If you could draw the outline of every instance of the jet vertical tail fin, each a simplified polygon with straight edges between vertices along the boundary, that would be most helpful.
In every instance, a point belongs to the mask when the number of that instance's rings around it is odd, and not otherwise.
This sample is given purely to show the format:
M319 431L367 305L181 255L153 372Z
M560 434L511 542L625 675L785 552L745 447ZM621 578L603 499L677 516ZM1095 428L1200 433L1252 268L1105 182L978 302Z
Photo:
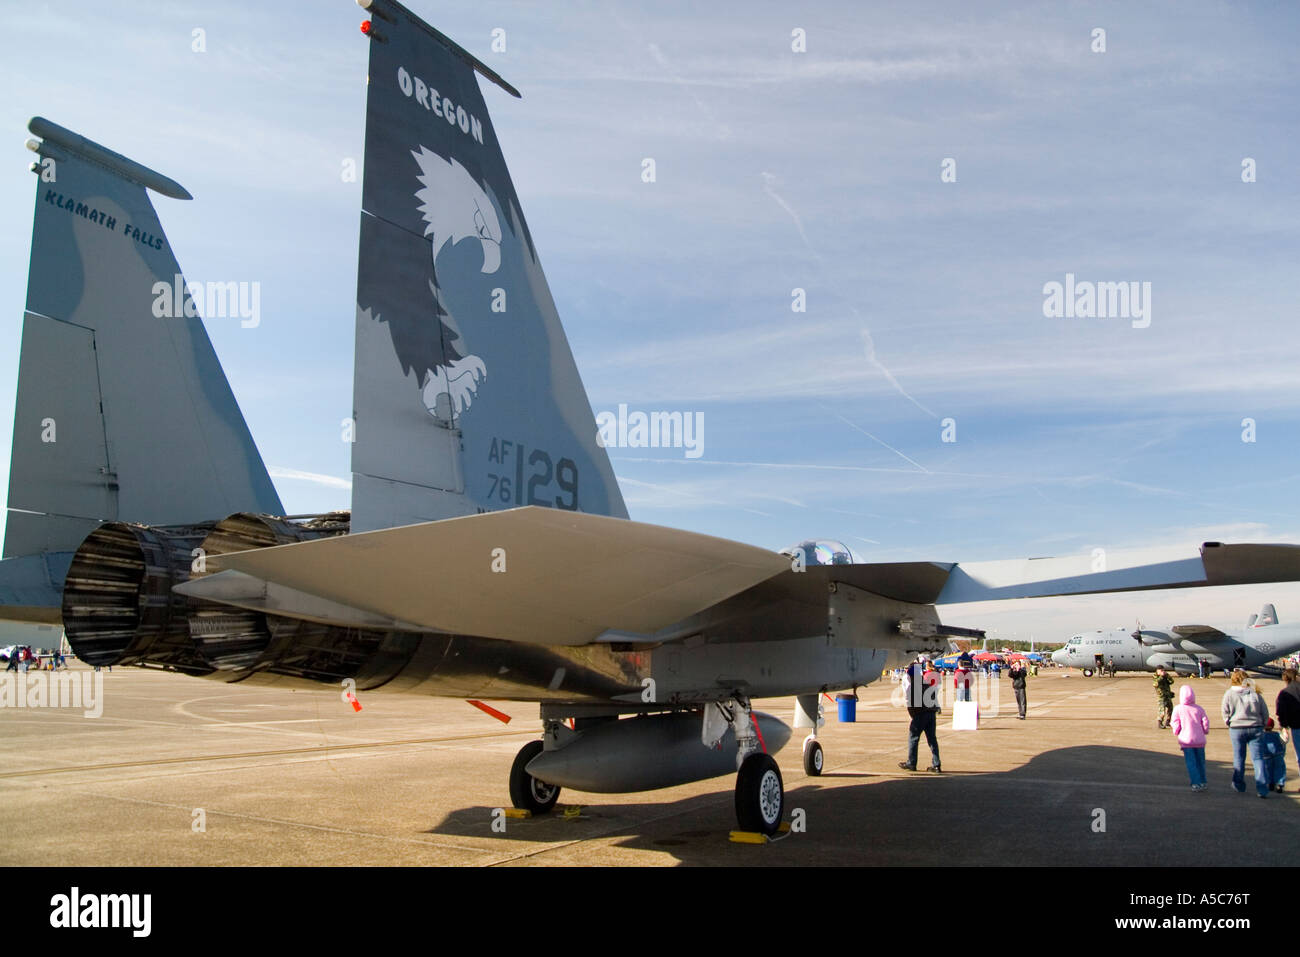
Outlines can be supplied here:
M594 418L474 73L480 73L517 97L516 91L464 50L393 0L366 0L362 5L372 14L358 290L354 400L356 434L353 449L353 531L365 531L527 504L623 517L628 516L607 454L598 442Z
M38 176L26 309L23 323L4 547L0 575L0 604L24 608L27 595L43 601L60 590L68 554L103 520L173 524L220 517L235 511L282 512L281 504L234 398L147 193L149 189L174 198L191 198L175 181L39 116L29 123Z
M1266 603L1262 608L1254 623L1257 626L1264 626L1278 624L1278 617L1273 603Z

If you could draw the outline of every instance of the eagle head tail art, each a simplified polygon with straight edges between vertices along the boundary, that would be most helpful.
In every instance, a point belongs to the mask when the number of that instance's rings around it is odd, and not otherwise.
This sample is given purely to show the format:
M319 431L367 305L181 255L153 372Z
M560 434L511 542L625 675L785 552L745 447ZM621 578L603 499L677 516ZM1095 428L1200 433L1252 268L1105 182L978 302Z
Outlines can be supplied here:
M496 273L501 261L501 226L494 205L484 189L454 157L446 159L422 146L411 154L418 164L420 188L415 193L426 228L424 234L431 239L431 260L434 265L442 248L472 237L480 242L483 258L481 273ZM469 353L455 320L439 296L435 269L431 289L435 300L433 312L436 321L441 320L447 334L446 344L457 354L444 361L433 361L420 376L422 401L429 413L439 419L447 419L468 409L487 370L483 359Z

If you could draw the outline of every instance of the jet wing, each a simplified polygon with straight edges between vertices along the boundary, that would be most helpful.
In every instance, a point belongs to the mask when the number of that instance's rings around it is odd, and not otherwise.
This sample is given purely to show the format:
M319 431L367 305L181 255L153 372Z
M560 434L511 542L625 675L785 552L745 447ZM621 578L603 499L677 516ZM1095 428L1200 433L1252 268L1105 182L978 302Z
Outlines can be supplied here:
M823 602L836 585L845 585L903 603L940 605L1017 598L1028 598L1300 580L1300 546L1287 544L1225 544L1212 542L1194 547L1045 558L969 563L905 562L808 566L804 572L789 571L749 588L734 600L760 604L792 599L805 603ZM1179 641L1179 636L1161 633L1160 642ZM950 635L958 630L945 627Z
M1202 545L1196 555L1189 550L1150 550L1064 557L955 564L934 601L943 604L1017 598L1042 597L1300 580L1300 546L1289 544L1225 544L1211 541Z
M345 606L409 627L550 645L577 645L592 642L609 629L646 634L707 608L789 568L789 558L760 548L714 537L617 518L533 506L232 554L209 560L210 564L262 580L265 594L280 590L282 613L320 620L333 619L330 609ZM231 592L249 593L247 577L232 590L229 577L219 573L178 587L183 594L254 607Z
M1200 638L1219 638L1228 637L1224 632L1212 626L1192 624L1194 625L1181 625L1175 626L1170 630L1181 638L1195 637Z
M1188 548L1114 552L1101 556L1086 555L965 563L911 562L809 566L803 574L782 576L781 581L793 585L800 579L817 584L842 583L895 600L924 604L948 604L1016 598L1047 597L1129 591L1300 580L1300 545L1225 544L1210 542L1195 550Z

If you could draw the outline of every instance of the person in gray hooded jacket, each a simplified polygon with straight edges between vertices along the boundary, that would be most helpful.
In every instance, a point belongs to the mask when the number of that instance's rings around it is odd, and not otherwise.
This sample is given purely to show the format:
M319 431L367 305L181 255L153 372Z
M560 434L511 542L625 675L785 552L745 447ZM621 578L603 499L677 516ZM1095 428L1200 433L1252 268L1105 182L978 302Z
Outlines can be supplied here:
M1259 798L1267 797L1271 789L1267 777L1266 764L1260 745L1260 739L1270 716L1267 704L1243 670L1238 669L1232 674L1230 687L1223 697L1221 708L1224 723L1228 727L1233 748L1234 764L1232 787L1241 794L1245 791L1244 775L1245 755L1249 751Z

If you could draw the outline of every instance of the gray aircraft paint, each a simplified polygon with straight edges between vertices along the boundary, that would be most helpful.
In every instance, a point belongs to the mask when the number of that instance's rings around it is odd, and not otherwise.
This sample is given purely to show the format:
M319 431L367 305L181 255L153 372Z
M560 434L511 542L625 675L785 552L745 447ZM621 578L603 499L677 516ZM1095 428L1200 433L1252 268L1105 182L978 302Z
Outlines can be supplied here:
M651 790L735 773L737 745L734 732L728 728L716 749L705 748L700 742L700 713L680 712L628 719L624 722L599 724L589 729L576 732L572 739L553 749L546 749L528 764L528 773L551 784L596 793L614 793ZM778 753L790 739L790 728L774 716L755 711L754 716L762 737L765 751ZM646 754L655 754L654 761L646 761Z
M398 6L385 4L390 19L376 17L370 57L358 281L354 415L352 530L358 532L531 504L623 517L628 514L605 450L597 444L594 417L551 296L468 54ZM446 379L447 391L427 402ZM505 312L492 310L504 295Z
M1180 673L1196 673L1198 659L1205 659L1212 669L1241 668L1254 669L1271 661L1300 651L1300 624L1273 624L1247 627L1239 630L1219 629L1221 633L1191 634L1181 636L1172 628L1166 630L1142 629L1140 642L1128 628L1074 635L1067 646L1052 654L1056 664L1095 670L1095 656L1114 657L1117 671L1153 672L1160 665ZM1277 620L1271 605L1267 605L1272 622Z
M497 439L572 460L582 478L578 509L627 517L557 317L473 74L486 68L393 2L365 0L374 19L358 291L354 532L528 503L488 493L486 459ZM776 561L770 577L647 635L617 629L621 607L605 609L584 644L538 644L532 619L492 638L471 635L358 626L388 613L371 591L355 607L330 599L371 555L341 569L321 562L288 602L263 618L275 637L248 670L206 663L217 680L317 685L353 678L358 689L540 702L549 742L558 720L678 710L713 716L706 703L774 695L803 695L805 714L816 710L816 693L877 681L883 668L944 644L936 603L1300 579L1300 550L1295 546L1206 544L1197 555L1112 562L1099 574L1089 556L969 565L925 562L813 566L797 572ZM631 721L595 725L584 767L569 767L591 787L601 783L592 765L618 754L626 774L666 760L657 743L687 751L683 773L718 773L686 715L642 727ZM186 551L148 584L175 581L175 613L135 633L161 650L138 659L195 669L202 651L191 613L223 601L220 574L188 583ZM419 583L421 601L447 605L438 578L456 565L493 575L455 548L433 548ZM344 538L271 547L257 563L271 585L300 564L304 550L358 547ZM554 542L537 531L537 551L525 571L544 586L576 574L572 563L556 568ZM534 518L504 513L465 517L472 533ZM647 532L630 521L607 521L610 546ZM642 566L632 604L672 589L647 580ZM473 575L459 583L456 599L487 605ZM602 581L595 574L585 594L560 600L587 609ZM495 289L506 291L507 312L491 312ZM620 754L621 735L647 735ZM379 551L393 534L375 531L370 540ZM671 767L649 781L685 780ZM459 392L450 385L457 375L471 377Z
M43 138L38 155L54 161L55 182L38 178L26 310L24 318L9 486L5 558L54 554L46 569L56 571L60 588L70 552L103 520L172 525L247 510L280 514L281 505L199 317L156 318L154 283L172 283L181 272L146 191L146 185L181 199L189 195L171 180L44 119L34 118L29 129ZM0 595L17 606L38 595L28 563L22 568L0 564ZM43 441L44 421L53 420L55 442Z
M61 592L74 553L67 551L47 551L36 554L16 556L0 561L0 619L22 622L58 623L61 619Z

